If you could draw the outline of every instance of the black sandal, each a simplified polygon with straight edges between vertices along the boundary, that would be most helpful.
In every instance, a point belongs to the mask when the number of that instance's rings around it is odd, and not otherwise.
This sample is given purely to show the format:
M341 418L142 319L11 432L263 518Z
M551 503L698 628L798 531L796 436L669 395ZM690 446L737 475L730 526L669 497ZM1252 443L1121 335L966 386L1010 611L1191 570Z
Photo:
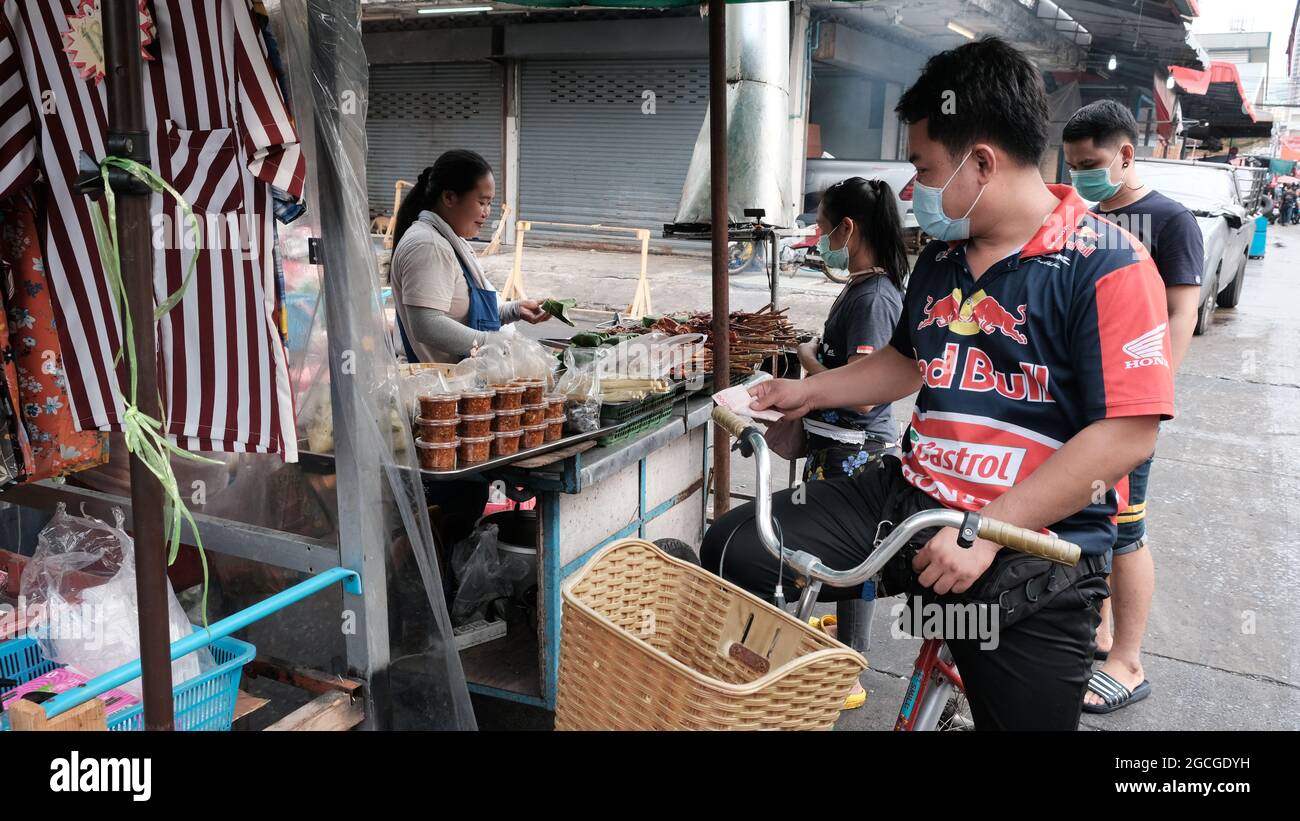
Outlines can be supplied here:
M1090 704L1085 701L1082 708L1084 712L1095 714L1108 714L1145 698L1150 695L1152 689L1149 681L1144 680L1131 691L1105 672L1098 669L1089 680L1086 688L1104 699L1102 704Z

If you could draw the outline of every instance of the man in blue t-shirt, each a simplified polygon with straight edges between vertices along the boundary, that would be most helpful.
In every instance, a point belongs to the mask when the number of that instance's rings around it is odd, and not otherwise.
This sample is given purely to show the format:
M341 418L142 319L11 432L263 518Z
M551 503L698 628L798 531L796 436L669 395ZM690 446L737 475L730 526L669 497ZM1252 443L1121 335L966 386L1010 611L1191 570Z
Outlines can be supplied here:
M1082 198L1099 203L1093 211L1138 239L1149 252L1164 283L1172 354L1171 365L1175 374L1190 345L1201 302L1203 267L1203 238L1194 216L1187 208L1142 183L1134 160L1139 128L1130 111L1115 100L1103 99L1079 109L1066 124L1063 134L1065 156L1075 186ZM1152 461L1150 457L1129 475L1126 507L1119 514L1111 583L1113 601L1105 602L1097 638L1097 656L1105 662L1091 680L1083 709L1087 712L1111 712L1148 695L1152 689L1144 674L1140 654L1154 589L1154 564L1147 543L1145 522L1148 479Z

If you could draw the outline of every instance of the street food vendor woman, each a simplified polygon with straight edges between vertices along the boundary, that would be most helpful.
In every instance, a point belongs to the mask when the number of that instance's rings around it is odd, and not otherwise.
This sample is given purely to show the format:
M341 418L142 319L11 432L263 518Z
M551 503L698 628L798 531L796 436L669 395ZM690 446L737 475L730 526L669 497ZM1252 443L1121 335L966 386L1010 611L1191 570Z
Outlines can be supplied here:
M452 150L441 155L431 167L425 169L398 211L394 231L395 244L390 267L397 317L399 351L411 362L456 363L487 342L503 325L520 320L538 324L549 317L535 300L501 301L492 283L487 279L466 239L476 237L489 215L496 186L490 166L479 154L466 150Z
M467 239L477 236L489 215L496 185L489 165L479 154L466 150L451 150L438 157L433 166L425 169L398 211L394 231L395 245L390 267L397 317L397 348L410 362L455 363L464 359L499 333L502 326L520 320L538 324L549 317L535 300L502 302L492 283L485 276ZM484 482L467 480L431 483L426 490L427 501L441 511L434 525L446 549L470 534L488 499L488 487Z

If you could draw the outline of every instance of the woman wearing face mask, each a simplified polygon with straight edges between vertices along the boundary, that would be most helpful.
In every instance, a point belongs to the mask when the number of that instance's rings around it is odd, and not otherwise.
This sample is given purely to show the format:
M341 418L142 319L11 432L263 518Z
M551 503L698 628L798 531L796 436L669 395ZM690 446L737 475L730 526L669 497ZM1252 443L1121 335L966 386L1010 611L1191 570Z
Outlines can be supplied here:
M902 311L903 288L908 269L901 224L892 188L883 181L853 177L833 185L823 194L816 221L822 235L817 248L828 267L846 270L850 278L832 305L821 338L801 344L798 355L806 375L841 367L887 346ZM875 464L893 445L898 436L889 405L816 410L792 424L802 424L803 449L792 449L805 455L804 481L856 476ZM835 615L818 618L816 625L849 644L861 639L869 629L870 611L864 600L839 601ZM867 695L859 682L845 700L845 710L863 706ZM788 441L788 431L777 435Z
M901 224L893 192L886 182L855 177L836 183L824 193L818 212L817 223L822 235L817 248L828 266L848 271L850 279L832 305L821 338L800 345L799 358L805 372L810 375L848 364L887 344L901 313L904 282L908 269ZM807 459L804 471L805 480L856 475L877 459L897 440L897 432L888 405L818 410L804 418Z
M483 273L466 239L476 237L487 219L496 191L490 165L478 154L464 149L444 152L431 167L425 169L396 215L391 273L398 324L398 349L411 362L458 362L491 339L501 326L521 319L533 324L549 318L535 299L502 303L493 285Z

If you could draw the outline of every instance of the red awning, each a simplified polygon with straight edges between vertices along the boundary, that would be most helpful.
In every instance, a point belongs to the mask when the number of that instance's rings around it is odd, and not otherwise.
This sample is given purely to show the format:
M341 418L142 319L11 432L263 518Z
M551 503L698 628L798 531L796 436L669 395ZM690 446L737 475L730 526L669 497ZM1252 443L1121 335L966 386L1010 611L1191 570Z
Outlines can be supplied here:
M1246 93L1235 64L1224 61L1212 61L1209 68L1204 71L1178 66L1169 66L1169 70L1179 87L1188 94L1203 96L1209 93L1212 84L1230 84L1235 87L1242 106L1242 111L1249 116L1251 122L1258 122L1258 118Z

